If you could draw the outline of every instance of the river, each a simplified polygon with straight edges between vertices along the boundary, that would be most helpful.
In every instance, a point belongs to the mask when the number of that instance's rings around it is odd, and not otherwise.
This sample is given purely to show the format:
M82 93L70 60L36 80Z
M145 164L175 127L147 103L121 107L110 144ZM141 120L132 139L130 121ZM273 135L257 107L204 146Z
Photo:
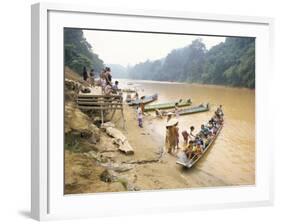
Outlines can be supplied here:
M193 106L209 102L211 107L211 111L196 114L181 116L179 122L180 133L185 130L188 130L191 125L195 127L195 133L200 130L201 124L206 122L210 119L218 105L223 105L223 109L225 116L225 121L224 126L218 137L213 145L210 149L193 168L187 172L181 172L182 177L188 179L191 186L212 186L225 185L229 186L236 185L250 185L255 184L255 91L249 89L225 87L221 86L162 82L129 80L120 80L120 86L126 88L136 88L140 96L151 94L158 93L158 100L154 103L164 102L181 99L186 99L190 98ZM160 137L158 139L159 143L164 142L165 134L165 120L157 119L153 119L152 124L147 124L144 117L144 125L147 126ZM180 135L180 146L183 141L181 134ZM131 81L133 85L126 85Z

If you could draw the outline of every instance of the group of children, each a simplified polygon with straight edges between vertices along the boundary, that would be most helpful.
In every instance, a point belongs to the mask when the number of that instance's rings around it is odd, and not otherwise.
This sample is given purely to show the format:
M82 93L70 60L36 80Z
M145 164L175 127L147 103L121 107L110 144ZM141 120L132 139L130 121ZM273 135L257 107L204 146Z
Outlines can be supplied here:
M223 123L223 117L224 115L222 110L222 106L220 104L220 107L216 110L214 115L209 121L206 125L202 124L199 133L194 136L193 132L195 127L191 126L190 129L190 133L187 133L187 131L182 132L182 133L184 140L184 148L183 150L186 154L188 158L189 159L197 157L201 155L208 146L213 139L217 134L217 132Z

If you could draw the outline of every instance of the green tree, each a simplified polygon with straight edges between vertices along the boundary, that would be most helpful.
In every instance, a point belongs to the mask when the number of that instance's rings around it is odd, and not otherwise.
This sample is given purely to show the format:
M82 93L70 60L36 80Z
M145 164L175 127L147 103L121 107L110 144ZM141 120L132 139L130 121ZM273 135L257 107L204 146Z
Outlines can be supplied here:
M212 47L208 52L201 39L194 40L190 45L180 49L173 50L163 59L155 61L148 61L141 63L129 68L129 77L136 79L146 79L164 81L176 81L202 83L236 86L251 88L255 88L255 38L237 37L228 37L224 42Z
M83 31L80 29L69 28L65 28L64 31L64 60L65 66L68 66L79 74L83 73L82 72L83 67L85 66L89 69L95 69L98 73L104 66L103 62L98 56L98 55L93 52L93 50L92 46L88 43L83 34Z

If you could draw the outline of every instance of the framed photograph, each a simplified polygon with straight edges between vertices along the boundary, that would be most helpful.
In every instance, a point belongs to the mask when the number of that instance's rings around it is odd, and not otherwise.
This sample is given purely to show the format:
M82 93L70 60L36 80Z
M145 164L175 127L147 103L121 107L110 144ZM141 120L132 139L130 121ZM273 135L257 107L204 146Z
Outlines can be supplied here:
M179 12L111 9L102 9L86 6L39 3L32 6L32 200L32 217L39 220L123 215L141 213L169 212L199 209L271 205L273 201L273 145L270 130L270 93L272 73L273 19L256 17Z

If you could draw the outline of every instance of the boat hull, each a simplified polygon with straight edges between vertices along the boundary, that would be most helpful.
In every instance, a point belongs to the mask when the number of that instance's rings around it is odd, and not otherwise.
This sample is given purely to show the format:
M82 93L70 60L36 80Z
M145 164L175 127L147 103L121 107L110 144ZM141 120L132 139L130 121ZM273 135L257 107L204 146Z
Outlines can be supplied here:
M216 135L206 148L204 150L202 154L198 157L194 159L195 158L188 159L185 153L184 152L180 152L177 156L178 156L176 163L185 167L190 168L194 166L204 155L212 146L214 142L219 134L223 126L223 123L219 128Z
M190 106L192 103L190 99L186 100L184 100L180 102L178 101L171 102L158 104L150 105L146 106L144 109L145 112L152 111L157 109L161 110L163 109L167 109L174 108L176 103L178 102L178 107Z
M200 106L193 107L191 108L187 108L179 110L179 114L180 116L185 115L187 115L197 113L210 111L208 110L210 109L209 106L200 105ZM170 112L175 112L173 111L167 111L163 112L162 116L168 116L166 115Z
M158 95L157 94L153 94L155 95L145 97L144 99L133 100L127 104L130 106L134 106L142 104L140 103L147 104L154 101L158 99Z

